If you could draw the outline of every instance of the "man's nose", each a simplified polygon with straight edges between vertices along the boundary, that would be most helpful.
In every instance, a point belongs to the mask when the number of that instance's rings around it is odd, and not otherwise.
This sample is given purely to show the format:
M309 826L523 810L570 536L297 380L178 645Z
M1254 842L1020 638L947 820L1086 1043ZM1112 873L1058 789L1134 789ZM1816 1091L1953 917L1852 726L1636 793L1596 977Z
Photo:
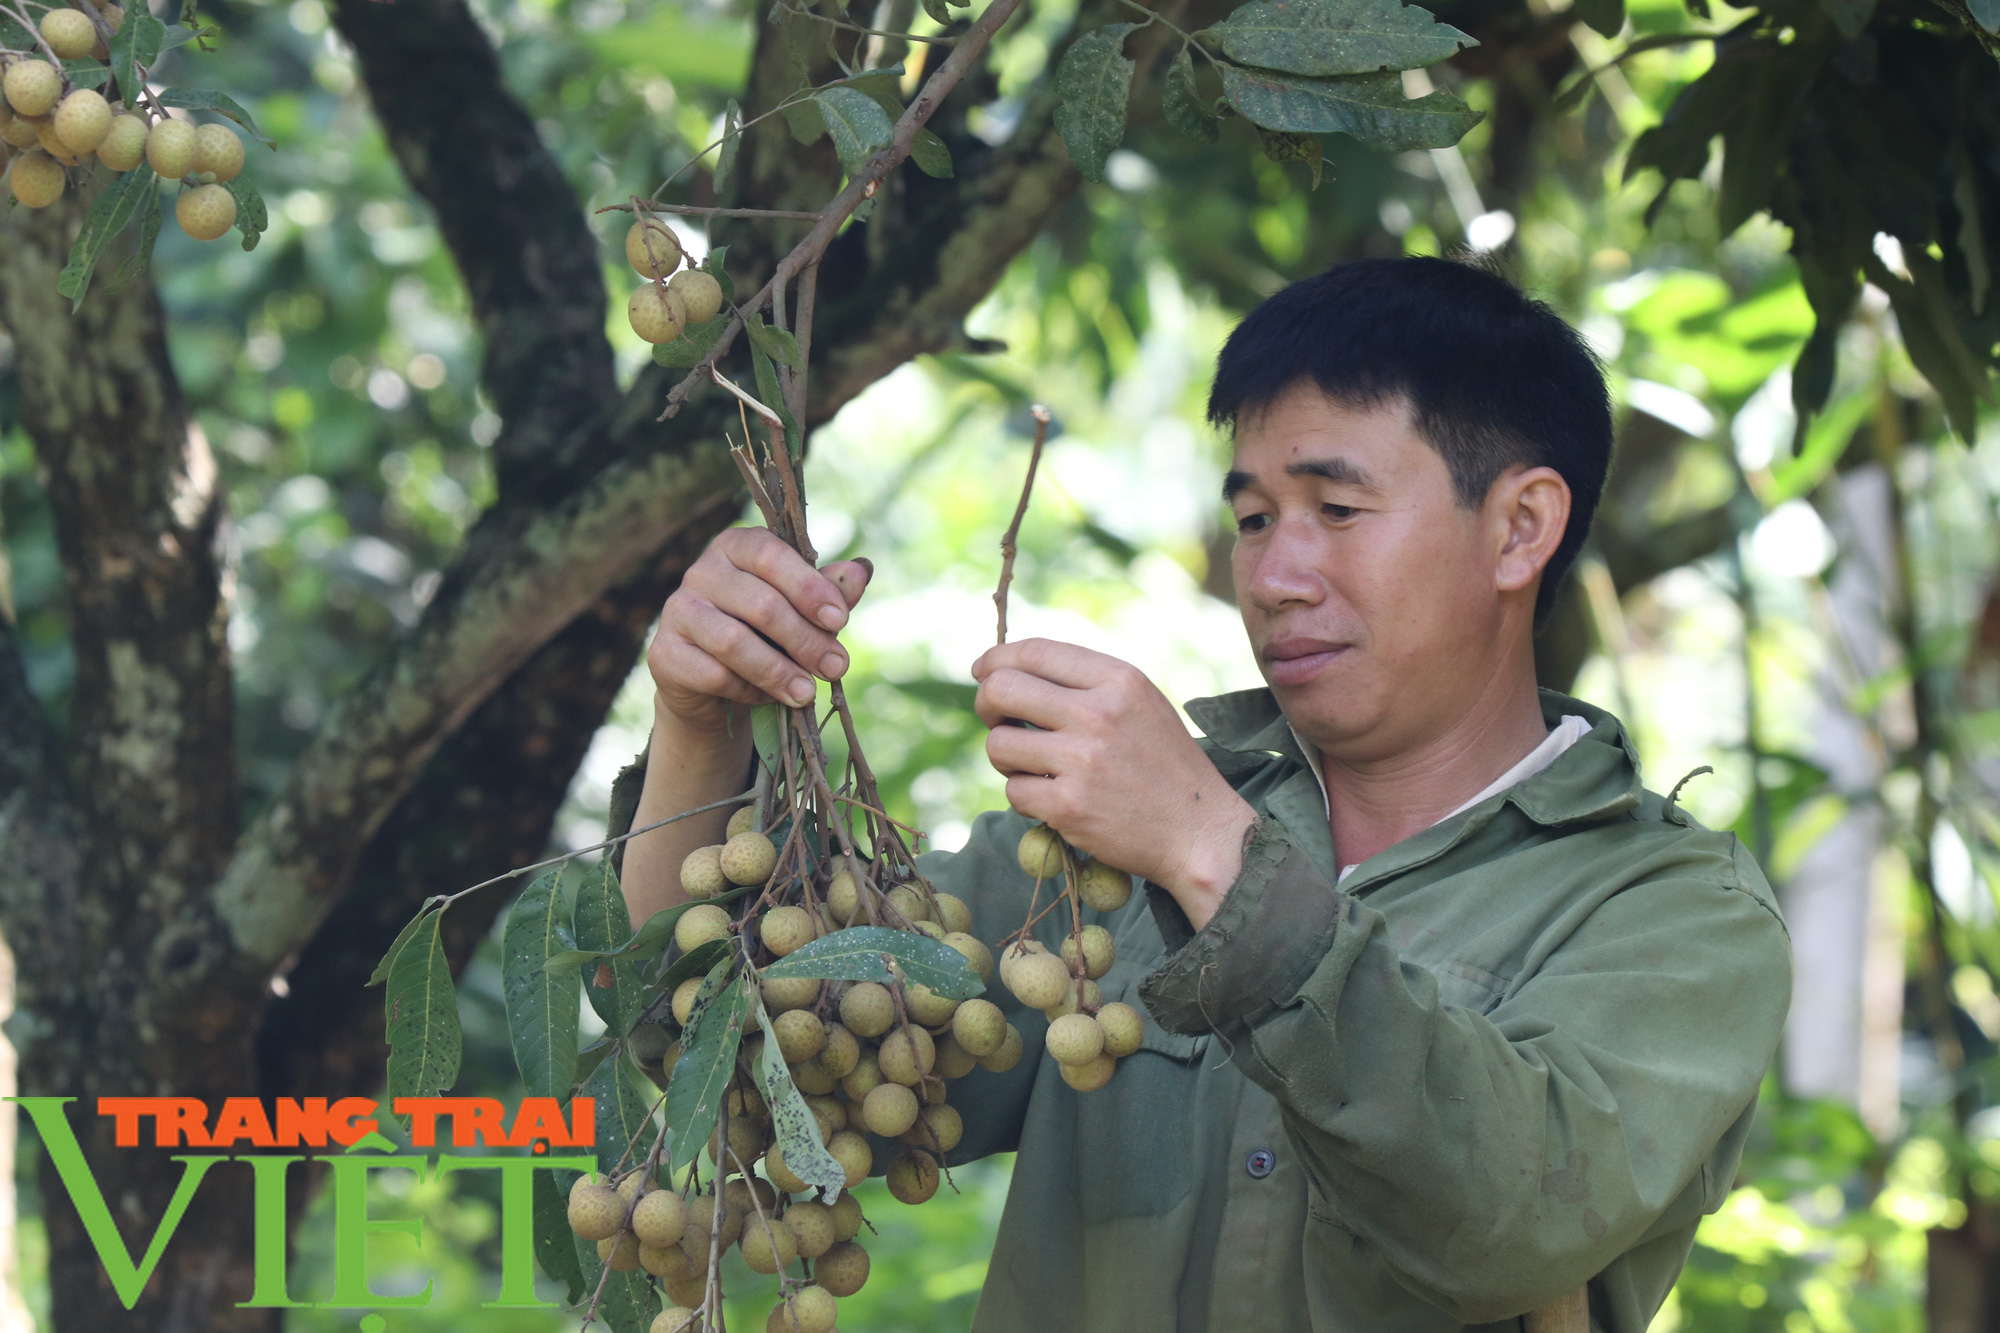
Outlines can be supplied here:
M1280 523L1270 539L1251 555L1246 569L1239 567L1239 575L1245 581L1239 592L1260 609L1274 612L1288 605L1316 604L1324 599L1326 592L1324 561L1326 553L1315 542Z

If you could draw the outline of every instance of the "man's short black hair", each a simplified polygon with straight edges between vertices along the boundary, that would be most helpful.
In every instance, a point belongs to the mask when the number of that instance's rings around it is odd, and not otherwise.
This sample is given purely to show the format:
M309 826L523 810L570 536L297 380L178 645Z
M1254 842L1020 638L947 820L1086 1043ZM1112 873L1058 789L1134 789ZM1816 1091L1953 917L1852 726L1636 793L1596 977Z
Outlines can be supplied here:
M1220 355L1208 409L1212 423L1230 427L1270 405L1295 384L1308 380L1334 401L1362 410L1400 397L1410 404L1415 428L1446 462L1459 505L1476 509L1500 475L1514 465L1551 467L1567 481L1573 504L1563 539L1543 572L1536 603L1536 626L1545 622L1563 579L1580 551L1602 492L1612 446L1612 411L1601 368L1582 338L1546 304L1529 298L1502 276L1471 264L1431 258L1401 258L1348 262L1287 287L1258 305L1232 333Z

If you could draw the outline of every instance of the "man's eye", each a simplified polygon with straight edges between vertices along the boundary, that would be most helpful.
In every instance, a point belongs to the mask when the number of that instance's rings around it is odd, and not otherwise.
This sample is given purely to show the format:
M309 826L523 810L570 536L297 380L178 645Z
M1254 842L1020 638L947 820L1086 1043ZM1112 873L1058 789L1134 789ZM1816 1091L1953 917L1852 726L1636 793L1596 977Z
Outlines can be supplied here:
M1353 507L1335 504L1322 505L1322 513L1334 521L1344 521L1355 517L1359 511Z
M1249 534L1262 531L1268 524L1269 515L1255 513L1241 517L1237 521L1239 533Z

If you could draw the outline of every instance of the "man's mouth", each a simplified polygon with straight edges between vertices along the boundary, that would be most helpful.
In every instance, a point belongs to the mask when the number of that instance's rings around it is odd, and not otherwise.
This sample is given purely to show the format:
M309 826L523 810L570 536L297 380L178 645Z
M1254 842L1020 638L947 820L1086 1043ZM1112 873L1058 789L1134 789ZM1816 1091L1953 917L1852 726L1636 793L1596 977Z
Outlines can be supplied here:
M1294 686L1304 684L1318 675L1352 646L1309 637L1286 637L1271 642L1263 649L1268 680L1275 687Z

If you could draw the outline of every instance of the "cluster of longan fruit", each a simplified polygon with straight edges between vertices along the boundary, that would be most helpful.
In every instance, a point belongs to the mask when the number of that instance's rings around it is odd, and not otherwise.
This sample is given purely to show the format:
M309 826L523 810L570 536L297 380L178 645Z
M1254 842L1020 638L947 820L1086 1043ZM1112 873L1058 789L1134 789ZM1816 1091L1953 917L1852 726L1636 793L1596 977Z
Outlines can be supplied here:
M217 123L200 125L164 116L153 119L127 89L124 109L118 112L96 88L75 87L65 70L46 59L0 53L5 78L0 83L0 168L12 157L10 186L14 199L35 210L59 200L67 184L67 169L96 161L121 174L144 163L163 178L184 182L174 212L185 233L198 240L217 240L235 223L238 204L223 183L237 177L246 162L243 144L231 127ZM119 6L105 2L88 12L80 8L54 8L44 14L38 26L43 43L62 60L109 57L97 19L114 32L124 20Z
M1143 1036L1143 1021L1137 1010L1120 1002L1105 1003L1098 982L1110 969L1117 955L1112 934L1093 923L1065 938L1057 954L1030 937L1005 948L998 968L1003 983L1025 1007L1043 1010L1050 1023L1044 1041L1066 1084L1079 1091L1095 1091L1109 1081L1118 1060L1137 1051ZM1132 892L1131 876L1100 861L1090 861L1076 870L1075 887L1081 906L1098 911L1113 911L1125 905ZM1065 849L1059 835L1044 825L1025 832L1016 852L1022 870L1040 881L1064 876Z
M572 1185L567 1218L576 1236L596 1243L600 1259L615 1271L643 1270L658 1279L670 1304L652 1322L649 1333L695 1333L704 1299L716 1214L713 1187L686 1199L672 1190L659 1188L645 1169L632 1171L615 1184L582 1176ZM755 1272L778 1275L802 1257L814 1260L813 1281L791 1287L766 1321L769 1333L829 1333L836 1326L837 1300L861 1289L868 1277L869 1257L854 1240L864 1222L860 1206L851 1194L844 1194L831 1206L812 1201L790 1201L780 1217L778 1194L766 1180L735 1177L723 1185L721 1248L740 1244L746 1264Z
M627 233L625 246L628 262L647 281L633 291L628 303L628 319L635 333L648 343L663 344L679 338L687 327L706 323L718 314L724 301L720 283L711 273L691 266L676 272L686 257L671 229L654 217L644 215Z

